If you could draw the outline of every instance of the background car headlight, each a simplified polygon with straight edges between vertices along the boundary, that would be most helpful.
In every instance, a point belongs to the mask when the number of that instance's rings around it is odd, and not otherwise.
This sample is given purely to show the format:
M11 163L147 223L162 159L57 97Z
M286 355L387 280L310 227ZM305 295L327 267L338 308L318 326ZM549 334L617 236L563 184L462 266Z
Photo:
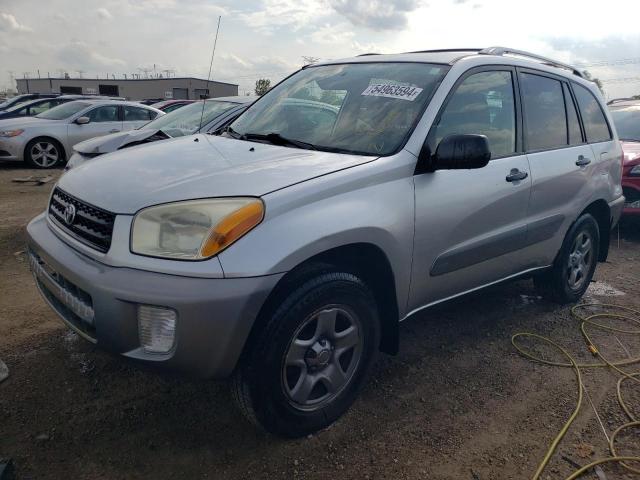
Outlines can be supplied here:
M0 131L0 137L14 137L19 135L23 133L25 131L22 129L17 129L15 130L8 130Z
M163 258L187 260L200 260L216 255L258 225L264 217L264 203L259 199L242 197L244 198L232 198L197 200L172 203L152 207L141 210L135 217L133 221L131 240L131 249L133 253Z
M633 176L640 176L640 165L635 165L629 172L629 174Z

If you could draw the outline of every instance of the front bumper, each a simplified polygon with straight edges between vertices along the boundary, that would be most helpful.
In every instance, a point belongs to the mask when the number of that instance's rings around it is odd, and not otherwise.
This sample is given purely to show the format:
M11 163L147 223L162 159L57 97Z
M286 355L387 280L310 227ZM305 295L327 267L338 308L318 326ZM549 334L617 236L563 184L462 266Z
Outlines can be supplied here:
M624 208L622 213L626 216L634 215L635 216L640 216L640 177L628 177L623 179L622 187L626 198Z
M22 139L20 138L21 136L15 137L0 137L0 160L17 161L23 161L23 153L24 147Z
M150 272L128 268L107 266L92 259L73 249L52 232L44 216L40 215L30 222L27 228L30 262L38 288L45 299L67 325L100 347L132 359L172 370L209 378L224 378L233 371L258 313L269 293L284 274L245 278L223 279L196 278ZM148 353L141 347L138 334L137 308L140 304L167 307L175 310L178 315L175 346L169 354Z

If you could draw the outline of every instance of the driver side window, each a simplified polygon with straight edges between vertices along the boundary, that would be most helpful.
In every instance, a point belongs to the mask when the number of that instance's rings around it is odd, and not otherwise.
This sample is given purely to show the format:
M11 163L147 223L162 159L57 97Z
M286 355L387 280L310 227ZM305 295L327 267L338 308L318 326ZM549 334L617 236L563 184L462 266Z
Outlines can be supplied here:
M470 75L459 84L443 110L432 127L429 135L428 142L431 152L435 152L436 147L445 136L456 134L476 134L485 135L488 139L491 152L491 158L502 157L512 155L516 150L516 138L514 93L512 73L508 71L486 71Z

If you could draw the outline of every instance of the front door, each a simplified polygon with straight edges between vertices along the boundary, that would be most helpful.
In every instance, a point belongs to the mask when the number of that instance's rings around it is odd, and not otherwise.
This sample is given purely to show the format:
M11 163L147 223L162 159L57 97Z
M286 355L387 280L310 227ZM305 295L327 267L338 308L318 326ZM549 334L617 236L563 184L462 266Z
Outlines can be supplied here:
M69 145L72 146L82 141L95 137L105 135L122 131L122 121L120 118L120 106L116 104L114 105L101 105L91 110L83 115L88 117L90 121L86 124L69 123L68 130Z
M504 278L528 268L528 260L521 250L526 244L527 212L531 181L528 161L522 150L519 122L519 106L515 80L515 70L509 67L473 70L461 79L447 99L428 135L427 142L432 153L442 138L452 134L482 134L487 136L492 154L491 160L486 167L474 170L440 170L415 176L415 225L414 256L409 307L411 311Z

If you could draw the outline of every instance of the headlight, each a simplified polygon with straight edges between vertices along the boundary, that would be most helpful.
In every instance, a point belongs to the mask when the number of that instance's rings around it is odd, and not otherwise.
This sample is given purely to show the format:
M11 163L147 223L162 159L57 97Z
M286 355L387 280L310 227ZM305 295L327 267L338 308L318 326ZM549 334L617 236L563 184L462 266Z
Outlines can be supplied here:
M198 200L179 202L150 207L142 210L136 215L133 221L131 240L131 249L133 253L164 258L186 260L201 260L214 256L229 246L259 224L264 216L264 206L262 200L247 197Z
M22 129L17 129L15 130L10 130L0 131L0 137L14 137L19 135L23 133L25 131Z
M635 166L629 171L629 175L636 176L640 176L640 164Z

